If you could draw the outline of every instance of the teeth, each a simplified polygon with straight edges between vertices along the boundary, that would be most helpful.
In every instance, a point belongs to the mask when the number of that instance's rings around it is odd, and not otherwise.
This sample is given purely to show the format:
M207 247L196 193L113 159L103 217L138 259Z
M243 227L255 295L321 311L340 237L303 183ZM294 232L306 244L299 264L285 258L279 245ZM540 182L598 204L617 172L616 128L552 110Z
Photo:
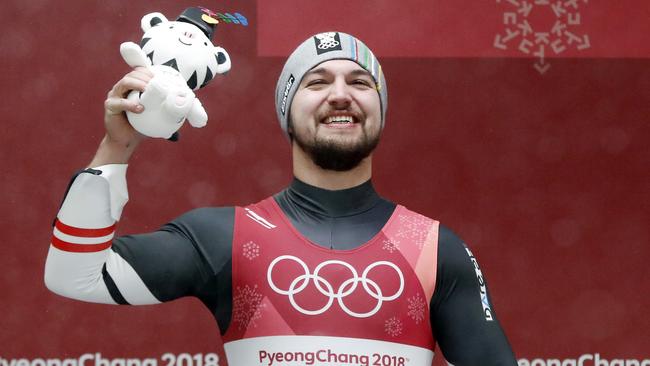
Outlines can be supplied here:
M328 117L326 120L326 124L335 123L351 123L353 122L353 118L350 116L331 116L333 117Z

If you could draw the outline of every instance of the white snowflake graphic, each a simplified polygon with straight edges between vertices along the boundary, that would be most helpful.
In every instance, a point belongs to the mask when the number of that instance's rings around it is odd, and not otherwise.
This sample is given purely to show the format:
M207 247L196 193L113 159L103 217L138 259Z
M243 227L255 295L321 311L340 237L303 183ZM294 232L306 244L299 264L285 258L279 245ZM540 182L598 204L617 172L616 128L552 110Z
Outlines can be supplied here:
M426 304L423 298L422 298L419 293L412 297L407 299L409 305L408 306L409 312L408 310L408 315L414 320L417 325L425 318L425 314Z
M259 256L260 246L255 243L251 241L249 241L243 245L243 254L247 259L252 260L257 257Z
M261 302L263 298L263 295L257 291L257 284L250 288L249 284L242 287L238 286L233 297L233 308L232 312L233 322L237 324L240 330L249 326L249 324L255 327L257 326L255 321L261 319L261 314L260 310L265 306Z
M401 334L403 330L403 326L401 320L394 316L385 321L385 329L386 333L393 337L397 337Z
M496 34L494 41L494 47L502 50L515 49L524 54L535 56L537 60L533 66L541 74L546 73L551 66L546 60L546 55L551 52L557 55L571 47L581 51L591 47L589 36L585 34L579 34L579 27L582 23L580 6L588 3L588 0L495 0L499 3L509 3L509 8L503 12L503 20L504 28L503 33Z
M394 252L399 250L399 241L394 241L389 239L385 239L383 242L383 244L382 249L387 251L392 254Z
M408 240L413 241L418 248L422 249L426 242L426 239L432 224L432 220L422 215L398 215L400 225L396 237Z

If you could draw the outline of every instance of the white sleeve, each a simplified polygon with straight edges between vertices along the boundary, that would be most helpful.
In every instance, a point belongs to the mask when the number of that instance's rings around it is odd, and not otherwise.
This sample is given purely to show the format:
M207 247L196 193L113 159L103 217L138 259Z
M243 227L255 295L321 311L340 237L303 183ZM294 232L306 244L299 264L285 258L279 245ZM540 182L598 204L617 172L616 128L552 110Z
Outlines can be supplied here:
M45 284L52 291L60 295L84 301L113 304L150 304L159 303L134 270L125 260L110 248L115 232L115 226L128 199L126 180L126 164L112 164L98 167L92 170L101 174L85 173L79 174L71 185L57 216L45 268Z

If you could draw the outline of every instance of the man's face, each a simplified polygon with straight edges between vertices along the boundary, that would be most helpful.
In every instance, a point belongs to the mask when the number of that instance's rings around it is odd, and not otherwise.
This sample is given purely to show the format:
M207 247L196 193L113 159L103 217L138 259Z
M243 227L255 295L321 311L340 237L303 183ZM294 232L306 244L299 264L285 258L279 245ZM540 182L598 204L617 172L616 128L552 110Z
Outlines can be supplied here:
M320 64L305 74L293 99L290 110L290 131L296 144L311 157L315 164L324 169L340 171L346 171L355 167L374 150L379 140L381 125L381 109L379 96L376 90L375 81L369 73L355 62L347 60L331 60Z

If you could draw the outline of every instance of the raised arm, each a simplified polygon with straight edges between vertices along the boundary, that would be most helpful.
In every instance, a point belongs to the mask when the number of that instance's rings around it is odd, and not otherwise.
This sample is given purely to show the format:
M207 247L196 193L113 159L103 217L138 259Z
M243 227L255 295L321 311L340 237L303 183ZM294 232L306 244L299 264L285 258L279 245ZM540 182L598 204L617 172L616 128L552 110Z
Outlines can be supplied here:
M132 129L123 111L141 112L142 107L124 98L130 90L144 90L151 75L147 69L135 69L116 83L106 97L104 119L106 132L89 167L74 176L55 220L52 238L45 269L45 285L55 293L79 300L111 304L152 304L188 295L201 296L201 286L215 277L229 259L233 212L231 208L205 210L187 213L152 233L114 238L116 227L128 198L126 179L127 161L144 137ZM212 223L213 230L206 230L207 222Z

